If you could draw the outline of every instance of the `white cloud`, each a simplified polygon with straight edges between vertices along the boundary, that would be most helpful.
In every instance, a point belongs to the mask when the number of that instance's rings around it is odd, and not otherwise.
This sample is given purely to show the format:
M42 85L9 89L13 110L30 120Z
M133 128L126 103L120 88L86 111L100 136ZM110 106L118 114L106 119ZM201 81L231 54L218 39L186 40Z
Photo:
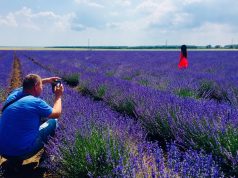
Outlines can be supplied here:
M80 5L82 4L85 5L98 8L104 8L104 6L102 4L95 2L91 0L75 0L76 3Z
M210 44L214 45L221 44L219 45L229 44L234 35L237 35L237 32L235 33L232 32L232 28L231 26L219 23L212 23L208 22L203 24L198 28L194 28L184 34L184 39L186 39L186 38L193 42L193 44Z
M64 15L60 15L56 14L51 11L45 11L34 13L31 9L27 7L23 7L23 8L15 12L11 12L6 15L5 17L3 16L0 17L0 26L9 26L13 27L30 29L38 31L45 30L65 30L70 28L70 22L74 15L73 13L66 14Z
M101 0L100 2L97 0L74 0L74 2L75 2L79 5L84 5L94 7L103 8L107 8L109 6L120 6L127 7L131 5L132 4L131 0L112 0L114 1L108 0Z
M150 14L157 13L162 14L172 11L176 10L177 8L173 2L174 1L166 0L159 1L155 0L144 0L146 1L142 1L136 8L138 12L143 12L143 11L148 13Z
M132 45L155 44L163 44L167 39L169 44L191 43L195 44L220 43L229 43L233 37L235 43L238 29L238 0L232 0L221 1L213 0L99 0L75 0L67 1L63 0L56 4L52 3L46 3L46 0L37 1L37 6L26 5L26 1L19 1L20 6L14 10L10 9L9 10L2 6L0 8L0 21L1 39L5 38L5 41L18 34L16 42L22 41L24 44L26 37L28 41L36 41L42 44L46 44L53 45L53 43L76 45L86 42L88 38L93 38L92 42L96 45L102 45L106 44L111 45Z
M200 28L194 28L194 31L199 31L213 33L217 32L221 33L222 32L229 33L231 29L230 28L229 26L223 24L217 23L213 23L208 22L204 23Z
M155 28L159 28L160 30L168 28L172 28L170 27L173 26L179 25L185 22L185 19L182 17L188 16L190 15L181 11L179 6L173 1L167 0L160 1L154 0L146 0L139 4L136 8L136 13L139 14L144 14L141 17L140 22L141 20L141 25L146 29Z
M14 15L11 13L10 13L5 17L1 17L0 15L0 26L3 26L16 27L18 26Z
M195 3L201 3L205 0L182 0L184 1L182 3L186 5L192 4ZM210 0L206 0L208 2Z
M112 1L110 5L108 4L109 0L103 0L99 2L104 6L104 10L92 11L92 9L84 9L85 13L77 15L77 20L73 22L88 28L78 28L81 30L86 30L89 28L95 28L97 32L101 35L107 30L111 29L111 31L107 31L107 33L117 33L118 35L123 34L124 37L128 33L128 41L131 40L137 41L139 40L132 37L138 36L143 39L145 44L149 41L154 44L158 43L167 39L179 43L185 41L190 42L187 39L186 35L191 37L190 43L191 42L197 43L192 39L197 39L200 45L202 43L201 39L203 39L204 43L207 43L205 38L196 38L196 36L202 37L203 34L209 31L213 34L217 34L221 35L226 28L227 33L232 33L232 31L227 29L234 29L230 23L232 18L227 19L235 14L229 15L229 13L221 11L221 6L232 4L231 2L220 2L213 0L203 1L205 0L148 0L128 1L118 0ZM212 35L213 38L206 38L211 40L218 41L222 38L215 35ZM217 33L212 33L214 27L221 30L217 31ZM159 38L161 40L156 42L155 38ZM94 1L86 1L90 3ZM220 41L224 42L224 38ZM232 10L233 14L236 11ZM125 4L124 8L121 7ZM133 34L139 34L137 35L131 35ZM227 0L231 1L235 0Z

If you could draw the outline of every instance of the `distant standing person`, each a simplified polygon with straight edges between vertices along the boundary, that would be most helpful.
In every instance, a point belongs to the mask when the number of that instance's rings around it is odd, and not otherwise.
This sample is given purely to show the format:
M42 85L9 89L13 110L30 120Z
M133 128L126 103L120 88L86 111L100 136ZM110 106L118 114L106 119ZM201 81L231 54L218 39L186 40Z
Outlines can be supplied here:
M178 66L179 69L186 68L188 67L187 52L187 46L186 45L182 45L181 47L180 60Z

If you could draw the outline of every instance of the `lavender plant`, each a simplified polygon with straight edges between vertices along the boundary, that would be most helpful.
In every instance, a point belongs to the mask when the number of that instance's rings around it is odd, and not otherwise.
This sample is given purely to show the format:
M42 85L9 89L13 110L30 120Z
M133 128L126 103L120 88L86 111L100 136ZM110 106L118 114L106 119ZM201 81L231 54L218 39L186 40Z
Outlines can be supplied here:
M68 74L64 75L63 76L63 80L69 85L73 87L77 86L79 83L79 78L78 74L72 74L66 75Z
M208 155L204 152L202 151L198 152L194 152L194 151L190 149L188 150L184 153L182 153L176 145L175 143L170 143L172 144L167 145L168 158L167 165L169 169L175 171L173 172L178 172L178 174L182 177L223 177L224 175L219 173L217 170L219 170L219 169L213 160L212 155ZM212 167L212 169L206 169L210 167Z
M0 103L3 102L5 97L6 97L7 93L7 89L10 81L10 77L12 68L13 60L13 52L11 51L0 51L0 83Z
M118 165L119 160L122 159L126 161L128 156L125 148L121 148L120 144L114 139L113 139L111 135L108 135L108 138L104 138L104 134L100 133L96 130L93 129L91 133L84 137L79 134L76 134L74 144L69 146L66 140L61 147L61 154L60 159L56 160L60 163L58 169L61 175L65 177L81 177L94 176L92 177L107 176L114 177L114 170L116 165Z
M0 176L3 177L4 173L4 172L1 166L0 167Z
M109 102L114 103L119 106L121 102L129 96L137 105L131 110L140 116L140 122L144 125L149 126L157 123L155 119L159 115L166 122L162 122L164 130L180 143L187 146L192 144L191 137L186 137L188 132L195 133L196 129L199 128L206 134L212 133L206 128L208 127L203 128L198 116L204 116L208 118L213 114L217 113L215 118L225 117L227 113L223 111L222 106L217 110L211 107L205 111L203 106L205 103L208 107L212 102L199 102L192 100L183 100L166 92L161 92L149 88L141 87L136 84L128 82L119 83L120 80L111 78L109 79L102 78L98 79L80 75L80 80L82 80L90 86L100 86L100 80L105 81L106 84L110 83L115 84L120 89L113 92L116 88L107 86L107 91L102 98L109 99ZM67 94L65 99L67 104L64 106L64 110L69 111L62 116L65 120L61 121L65 128L61 130L62 135L57 137L52 144L48 147L53 156L54 159L61 154L60 149L61 142L59 137L71 137L66 140L74 140L76 131L89 126L93 123L100 126L99 128L105 128L105 125L113 131L117 139L122 140L132 140L139 144L144 139L146 135L140 125L135 124L134 121L129 118L119 117L104 104L92 104L90 100L85 99L79 96L76 92L66 88ZM32 71L42 73L43 76L50 71L44 71L41 67L36 65L33 67L29 60L25 59L22 62L26 73ZM134 165L140 164L141 170L146 169L148 175L148 166L145 165L142 158L147 156L142 152L138 155L129 159L141 160ZM120 166L116 166L118 175L126 171L122 169L124 161L118 161ZM198 128L188 125L191 123L191 119L196 121L198 124ZM161 130L151 129L155 132L162 134ZM217 127L213 130L218 130L226 126L226 122L223 127ZM52 162L52 169L56 169L55 162ZM133 168L130 166L130 174L134 174ZM166 175L166 168L159 168L163 170L164 175ZM157 169L153 168L151 173L157 172ZM174 171L171 171L171 175L177 175L178 173L174 174ZM215 126L217 126L216 120L211 120L215 122ZM223 122L225 119L219 119ZM236 110L232 110L236 114ZM211 170L211 167L206 168ZM228 122L232 124L236 123ZM161 124L157 124L159 127ZM80 120L85 122L78 121Z

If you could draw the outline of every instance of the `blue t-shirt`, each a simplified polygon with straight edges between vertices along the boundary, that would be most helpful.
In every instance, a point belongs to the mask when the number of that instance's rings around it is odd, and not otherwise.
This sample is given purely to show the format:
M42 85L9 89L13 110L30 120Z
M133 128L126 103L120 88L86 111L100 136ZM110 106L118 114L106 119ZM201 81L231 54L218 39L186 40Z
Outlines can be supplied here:
M37 137L39 132L40 121L41 117L48 117L52 112L53 108L40 98L32 96L31 94L20 99L7 107L2 114L0 121L0 154L11 156L18 156L22 155L26 153L30 150L32 145ZM11 93L7 98L6 103L7 103L15 98L21 97L24 93L22 88L18 88Z

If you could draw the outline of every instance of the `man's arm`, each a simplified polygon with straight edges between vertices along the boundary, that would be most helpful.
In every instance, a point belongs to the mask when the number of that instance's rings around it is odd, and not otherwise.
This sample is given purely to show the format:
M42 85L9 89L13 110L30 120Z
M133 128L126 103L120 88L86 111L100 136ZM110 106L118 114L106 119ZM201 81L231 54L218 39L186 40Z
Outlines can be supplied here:
M62 112L62 96L64 89L62 83L61 85L57 87L56 85L55 90L55 99L52 113L47 117L51 118L56 118L60 117L60 116Z
M56 80L60 80L62 78L58 77L50 77L48 78L43 78L42 80L42 84L51 83Z

